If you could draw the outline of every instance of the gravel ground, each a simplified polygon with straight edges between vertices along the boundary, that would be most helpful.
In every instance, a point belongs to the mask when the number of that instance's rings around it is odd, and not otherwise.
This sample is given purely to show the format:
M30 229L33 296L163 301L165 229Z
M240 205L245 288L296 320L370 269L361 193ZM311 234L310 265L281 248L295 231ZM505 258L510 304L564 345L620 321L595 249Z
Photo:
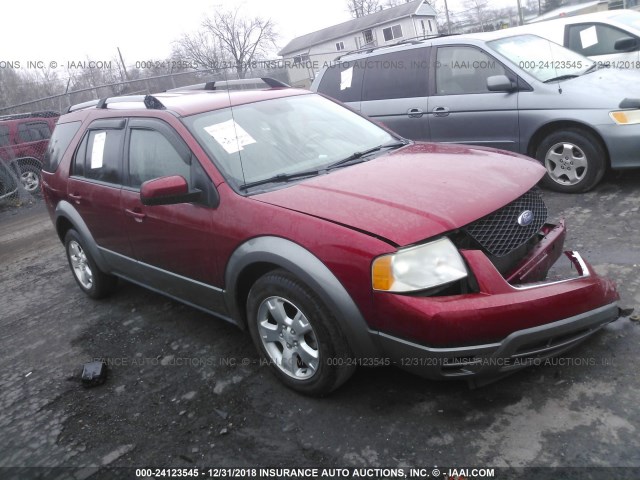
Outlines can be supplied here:
M638 376L640 323L623 317L554 364L529 369L477 390L469 390L464 383L427 381L393 368L362 369L342 388L326 399L305 398L282 387L259 361L248 336L225 322L123 281L115 295L104 301L89 300L76 286L59 242L41 200L0 207L0 331L0 476L45 475L41 469L21 471L5 467L96 467L67 473L75 478L100 478L111 467L303 467L628 467L624 470L605 470L607 478L640 478L640 381ZM612 176L593 192L577 195L544 194L551 213L566 217L569 233L566 246L580 250L597 271L617 280L623 307L640 307L640 171ZM82 363L101 357L110 359L109 377L104 385L84 389L78 380ZM575 478L588 478L595 469L579 470ZM556 471L542 469L541 476Z

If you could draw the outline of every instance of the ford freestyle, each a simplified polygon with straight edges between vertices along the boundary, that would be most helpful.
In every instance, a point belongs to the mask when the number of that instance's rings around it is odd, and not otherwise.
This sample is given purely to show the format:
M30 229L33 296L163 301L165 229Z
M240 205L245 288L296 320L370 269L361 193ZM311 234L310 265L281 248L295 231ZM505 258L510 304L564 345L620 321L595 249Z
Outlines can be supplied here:
M433 379L462 379L478 384L504 376L537 360L562 353L619 316L618 295L612 282L599 276L577 251L563 252L564 223L551 224L536 184L546 171L538 162L517 154L485 148L410 142L321 95L290 88L271 88L254 91L190 91L105 99L73 107L58 120L45 161L42 184L47 206L77 284L89 296L100 299L113 291L118 278L136 283L210 313L248 330L259 352L282 383L302 393L325 395L346 381L358 365L394 364ZM573 273L562 269L564 262L573 267Z

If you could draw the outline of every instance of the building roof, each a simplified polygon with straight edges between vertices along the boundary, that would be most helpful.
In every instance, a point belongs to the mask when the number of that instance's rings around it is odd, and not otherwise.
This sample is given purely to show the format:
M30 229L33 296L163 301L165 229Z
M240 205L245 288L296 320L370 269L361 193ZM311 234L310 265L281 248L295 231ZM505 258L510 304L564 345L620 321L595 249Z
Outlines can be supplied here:
M426 15L431 15L436 16L435 10L424 0L415 0L413 1L389 8L358 18L353 19L342 23L295 38L288 43L278 54L282 56L290 53L302 50L317 44L344 37L355 32L360 32L369 28L415 14L424 2L424 9Z

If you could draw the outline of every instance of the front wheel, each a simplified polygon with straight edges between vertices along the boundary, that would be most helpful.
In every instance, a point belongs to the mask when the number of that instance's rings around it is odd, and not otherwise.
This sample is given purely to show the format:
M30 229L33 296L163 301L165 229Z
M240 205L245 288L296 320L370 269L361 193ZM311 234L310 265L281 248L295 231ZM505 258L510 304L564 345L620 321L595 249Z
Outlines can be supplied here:
M71 229L65 234L65 248L68 261L75 279L80 288L90 297L96 299L102 298L108 295L114 290L117 283L117 278L101 271L85 247L84 242L75 230Z
M266 274L256 281L249 293L247 301L247 311L248 325L254 343L259 352L274 374L287 386L301 393L320 396L328 394L347 380L356 369L346 340L336 320L312 291L292 274L283 270L277 270Z
M545 167L547 171L541 182L543 186L553 190L565 193L576 193L585 192L595 187L603 177L606 167L606 154L600 142L592 135L587 132L576 129L569 129L564 131L550 134L541 142L536 150L536 157Z

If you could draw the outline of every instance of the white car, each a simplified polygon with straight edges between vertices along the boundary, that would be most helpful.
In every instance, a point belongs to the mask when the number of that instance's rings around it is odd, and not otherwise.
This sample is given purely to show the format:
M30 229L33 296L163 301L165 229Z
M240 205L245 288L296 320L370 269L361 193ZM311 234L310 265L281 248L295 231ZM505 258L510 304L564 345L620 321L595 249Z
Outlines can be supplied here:
M613 68L636 69L640 70L640 12L633 10L611 10L538 22L511 29L516 33L531 33L545 38L592 59L601 65L607 63Z

